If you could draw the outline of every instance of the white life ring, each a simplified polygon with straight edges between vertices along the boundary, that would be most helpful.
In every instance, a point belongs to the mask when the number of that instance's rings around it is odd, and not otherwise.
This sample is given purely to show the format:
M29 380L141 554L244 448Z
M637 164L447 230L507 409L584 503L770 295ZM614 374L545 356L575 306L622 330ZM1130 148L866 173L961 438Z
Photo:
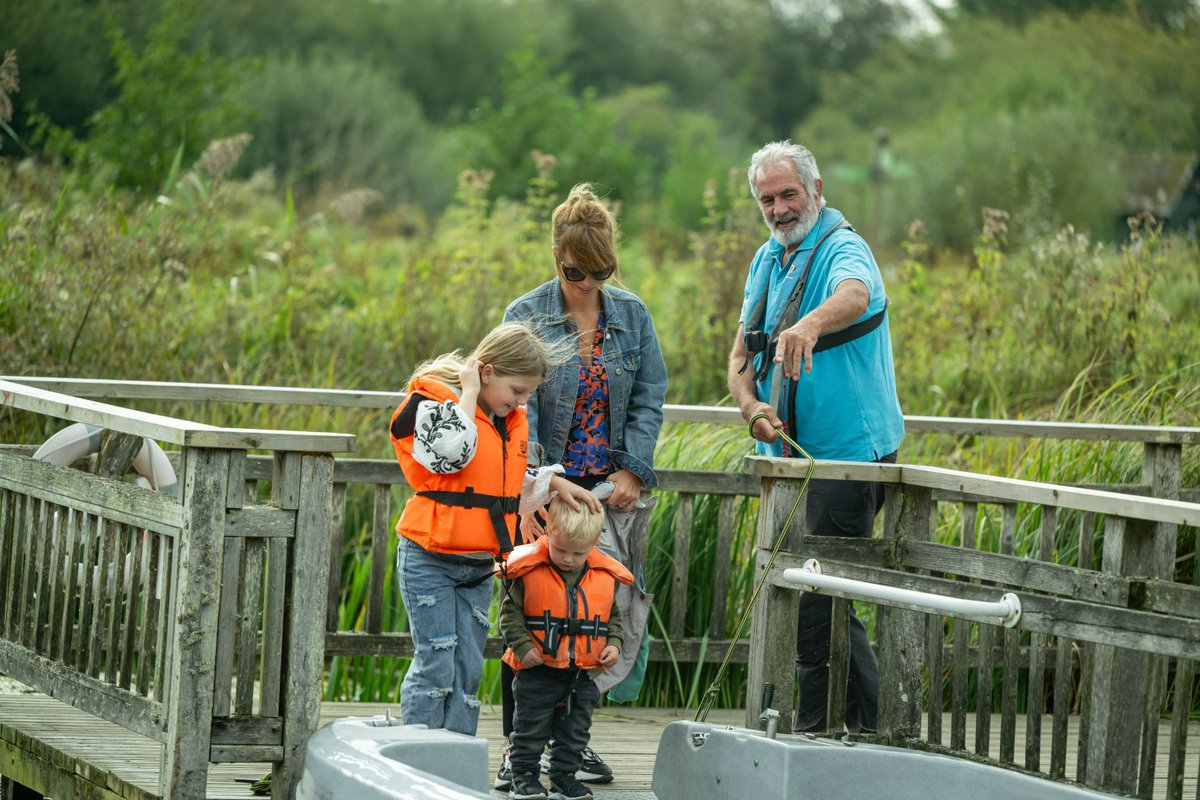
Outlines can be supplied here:
M75 423L54 434L33 454L32 459L68 467L80 459L99 452L103 427ZM142 447L132 462L133 468L139 473L134 483L144 488L150 488L171 495L178 495L179 488L175 471L160 445L151 439L144 438ZM123 592L131 591L134 579L132 553L125 555ZM162 599L166 573L159 573L155 588L155 598ZM148 569L150 554L148 549L143 549L140 574L145 575ZM85 575L83 563L77 566L77 585L82 587ZM99 565L92 565L93 582L99 573ZM143 531L143 541L149 541L149 531ZM107 573L111 579L113 567L109 566ZM69 564L64 557L64 565Z
M54 434L33 454L32 459L67 467L79 459L99 452L101 435L105 429L97 426L75 423ZM147 438L131 464L138 474L135 483L144 488L150 488L171 495L177 495L179 490L176 474L169 460L159 444L153 440Z

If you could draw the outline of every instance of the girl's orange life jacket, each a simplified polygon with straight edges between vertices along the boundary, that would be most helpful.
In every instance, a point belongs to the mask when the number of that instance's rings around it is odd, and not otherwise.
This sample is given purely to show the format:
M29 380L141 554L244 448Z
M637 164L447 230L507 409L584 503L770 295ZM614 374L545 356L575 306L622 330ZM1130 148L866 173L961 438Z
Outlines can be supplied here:
M606 643L609 619L617 583L633 584L633 575L621 563L595 549L589 553L584 571L576 586L568 588L550 559L548 538L544 537L535 542L515 549L504 566L504 577L523 579L525 624L541 653L544 664L558 668L592 669L599 666L598 658ZM503 655L503 661L517 670L525 668L511 647Z
M396 526L396 532L430 551L452 554L489 553L495 557L511 551L528 452L528 427L524 408L515 409L497 426L489 415L477 407L475 417L478 439L476 452L466 467L457 472L442 474L432 472L416 461L412 455L414 432L397 436L397 419L410 403L419 402L422 397L441 403L459 399L451 388L433 378L417 377L407 388L406 398L392 415L389 432L399 463L407 481L416 493L408 500Z

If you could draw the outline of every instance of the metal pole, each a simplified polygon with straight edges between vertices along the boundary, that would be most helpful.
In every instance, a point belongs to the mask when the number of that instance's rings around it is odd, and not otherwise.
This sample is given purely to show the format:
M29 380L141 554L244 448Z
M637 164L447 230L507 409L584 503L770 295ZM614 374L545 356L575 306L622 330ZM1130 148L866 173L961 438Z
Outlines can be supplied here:
M1021 613L1021 602L1015 593L1005 593L998 602L984 602L933 594L823 574L817 559L808 559L803 567L783 570L783 581L802 588L818 591L822 589L837 591L863 599L889 604L912 606L953 616L1012 628L1018 624Z

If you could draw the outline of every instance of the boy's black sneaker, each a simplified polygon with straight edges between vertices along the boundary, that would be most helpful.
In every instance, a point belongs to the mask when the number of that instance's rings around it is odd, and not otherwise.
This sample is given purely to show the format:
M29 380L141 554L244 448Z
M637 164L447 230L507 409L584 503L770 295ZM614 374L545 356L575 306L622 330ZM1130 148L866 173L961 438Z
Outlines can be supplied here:
M575 775L576 780L600 784L613 782L614 778L612 770L589 745L582 750L582 761L581 766ZM540 765L543 772L548 774L551 768L551 750L554 742L550 742L541 756Z
M572 780L562 787L556 783L552 782L549 796L549 800L592 800L593 795L589 788L578 780Z
M547 800L547 792L536 776L531 773L524 773L514 778L509 794L510 800Z
M608 783L614 780L612 769L589 747L585 747L582 753L582 763L580 768L576 773L577 780L595 783Z

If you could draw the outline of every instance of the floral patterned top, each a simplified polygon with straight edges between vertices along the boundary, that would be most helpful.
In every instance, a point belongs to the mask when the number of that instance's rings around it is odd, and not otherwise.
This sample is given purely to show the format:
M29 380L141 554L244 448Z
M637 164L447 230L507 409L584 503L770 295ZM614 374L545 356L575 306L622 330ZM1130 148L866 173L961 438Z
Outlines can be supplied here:
M605 316L601 310L592 344L592 357L590 366L580 360L579 385L573 418L562 460L567 475L575 476L590 475L606 475L614 471L609 455L610 439L609 431L608 378L602 351L606 326Z

